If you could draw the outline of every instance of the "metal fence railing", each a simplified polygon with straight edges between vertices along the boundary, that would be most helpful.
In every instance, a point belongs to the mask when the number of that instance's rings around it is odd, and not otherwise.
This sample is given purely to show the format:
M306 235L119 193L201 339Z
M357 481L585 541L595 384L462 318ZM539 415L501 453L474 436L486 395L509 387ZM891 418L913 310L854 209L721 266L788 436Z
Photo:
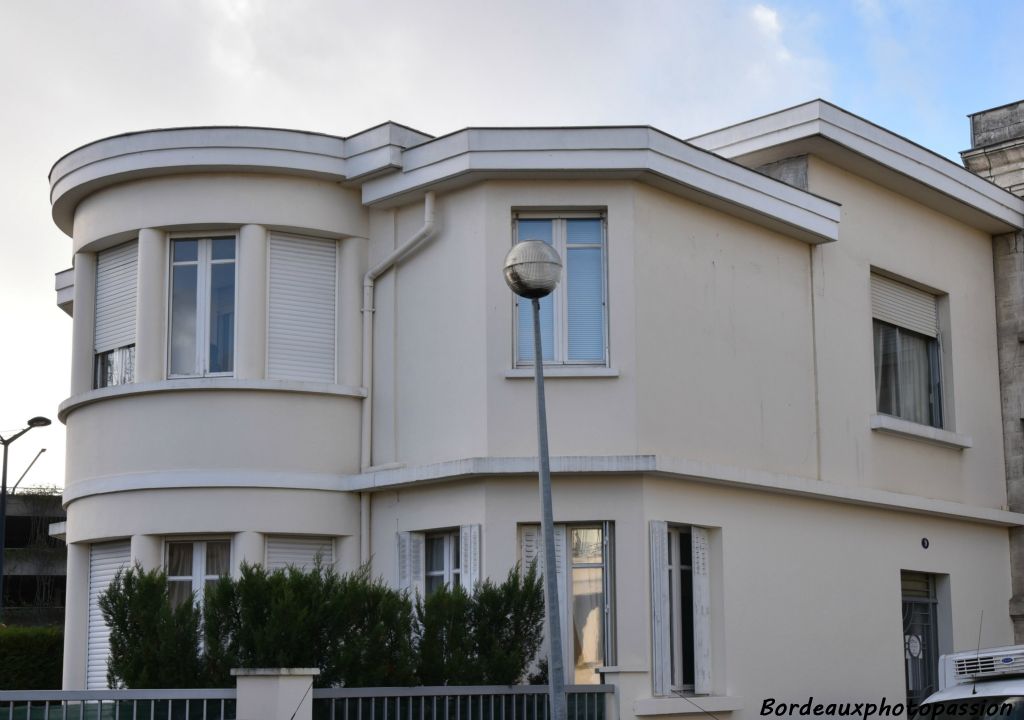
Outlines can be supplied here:
M0 691L0 720L236 720L236 689L196 689L166 690L29 691Z
M548 720L548 685L528 685L524 686L459 686L392 688L329 688L313 690L313 720ZM607 704L614 689L612 685L567 685L567 720L605 720L610 717Z

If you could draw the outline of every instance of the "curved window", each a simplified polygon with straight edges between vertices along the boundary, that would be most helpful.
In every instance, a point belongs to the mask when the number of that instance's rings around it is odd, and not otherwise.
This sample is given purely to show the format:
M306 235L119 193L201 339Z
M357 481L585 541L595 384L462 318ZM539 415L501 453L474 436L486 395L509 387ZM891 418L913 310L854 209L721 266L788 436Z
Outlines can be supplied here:
M187 377L231 374L233 370L235 323L235 237L181 238L172 240L171 249L169 372L170 377Z

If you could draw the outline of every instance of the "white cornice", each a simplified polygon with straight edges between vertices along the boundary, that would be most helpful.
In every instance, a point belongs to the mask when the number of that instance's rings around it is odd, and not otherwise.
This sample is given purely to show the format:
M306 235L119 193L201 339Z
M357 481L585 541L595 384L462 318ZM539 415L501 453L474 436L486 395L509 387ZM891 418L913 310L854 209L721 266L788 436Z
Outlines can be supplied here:
M688 142L722 156L753 166L810 151L861 174L876 175L873 179L902 192L908 191L907 179L916 185L907 193L920 201L988 232L1005 232L1024 227L1024 201L949 160L883 128L822 100L811 102L692 138Z

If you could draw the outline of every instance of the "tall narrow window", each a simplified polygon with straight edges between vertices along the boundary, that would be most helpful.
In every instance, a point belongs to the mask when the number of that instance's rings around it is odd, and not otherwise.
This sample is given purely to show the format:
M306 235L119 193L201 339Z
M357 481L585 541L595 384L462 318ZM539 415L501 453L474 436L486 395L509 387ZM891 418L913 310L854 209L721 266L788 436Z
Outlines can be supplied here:
M562 258L564 266L563 278L554 292L541 300L541 340L544 362L555 364L603 365L607 363L605 255L605 221L603 217L585 214L558 216L535 216L523 213L516 216L514 224L514 242L541 240L554 246ZM530 301L517 300L516 351L516 364L521 366L534 364L534 340Z
M882 275L871 274L876 408L878 412L921 424L942 428L943 421L936 299L933 295Z
M235 239L231 237L181 238L172 241L171 301L169 374L173 377L227 375L233 372L235 302Z
M460 532L456 531L426 535L425 542L425 591L428 596L438 589L446 585L452 586L461 585L461 571Z
M937 627L938 623L936 584L935 576L927 573L902 571L901 576L906 690L908 710L916 708L924 699L937 690L937 677L939 656Z
M220 577L228 575L230 571L230 540L207 540L205 541L180 541L168 542L166 546L166 566L169 595L172 607L176 607L194 596L201 601L206 587L218 581Z
M96 292L96 310L94 334L94 388L100 388L134 382L138 242L134 240L97 253Z

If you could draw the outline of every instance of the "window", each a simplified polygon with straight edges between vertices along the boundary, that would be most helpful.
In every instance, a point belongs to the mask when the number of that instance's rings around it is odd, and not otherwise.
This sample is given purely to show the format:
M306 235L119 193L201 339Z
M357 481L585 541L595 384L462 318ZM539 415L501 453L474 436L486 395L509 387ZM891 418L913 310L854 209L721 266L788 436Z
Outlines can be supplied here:
M912 422L939 428L943 427L941 380L936 300L934 295L882 275L871 274L876 409L879 413L890 415Z
M463 525L457 529L422 532L398 532L397 537L397 551L398 587L413 594L428 595L445 584L459 584L470 592L481 579L481 525Z
M138 251L137 241L132 241L97 253L96 262L96 299L94 333L94 388L100 388L134 382L134 376Z
M206 540L204 541L175 541L166 543L166 566L169 594L172 607L176 607L194 596L201 601L205 588L230 572L230 540Z
M663 521L652 521L650 525L651 543L652 649L652 674L653 694L662 696L682 692L706 694L711 692L710 669L710 591L708 567L708 531L704 528L671 525Z
M540 301L541 339L544 363L556 364L607 365L605 248L606 224L604 217L592 214L562 215L518 213L514 220L514 243L537 238L553 245L561 257L564 265L563 277L555 291ZM516 340L515 359L517 367L532 365L534 361L534 347L531 302L517 298Z
M172 240L169 361L169 376L174 377L229 375L233 370L235 295L235 237L213 237L209 238L181 238Z
M265 567L270 571L291 567L306 571L312 569L318 561L324 569L334 565L334 543L331 537L300 536L267 536L265 542Z
M615 652L613 593L614 579L611 553L613 529L612 522L582 525L555 525L556 572L558 583L560 617L562 626L564 662L567 674L566 681L575 684L594 684L602 682L597 668L614 664ZM539 571L543 565L541 554L542 540L539 525L520 526L521 565L524 569L537 562Z
M924 699L937 690L937 675L939 658L938 641L938 624L936 578L928 573L901 571L901 586L903 619L905 674L908 709L916 708Z

